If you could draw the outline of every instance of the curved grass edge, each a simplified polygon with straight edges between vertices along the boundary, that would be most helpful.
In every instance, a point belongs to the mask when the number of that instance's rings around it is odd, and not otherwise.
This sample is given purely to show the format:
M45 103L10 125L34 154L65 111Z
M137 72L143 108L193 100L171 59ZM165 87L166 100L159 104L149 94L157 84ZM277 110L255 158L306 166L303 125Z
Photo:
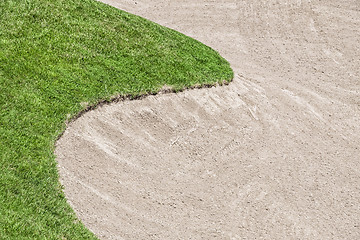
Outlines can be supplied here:
M142 100L147 97L162 94L175 94L177 93L195 89L203 89L217 87L225 86L230 84L233 80L232 78L231 80L212 83L200 84L196 84L186 87L178 89L175 89L170 86L164 85L162 88L155 92L149 92L138 94L119 95L111 96L106 97L98 100L95 104L89 105L86 103L81 104L86 107L73 116L68 116L68 119L64 122L67 126L73 122L77 120L83 115L90 111L94 110L105 105L109 105L114 103L118 103L124 101ZM58 135L56 142L62 136L65 130Z

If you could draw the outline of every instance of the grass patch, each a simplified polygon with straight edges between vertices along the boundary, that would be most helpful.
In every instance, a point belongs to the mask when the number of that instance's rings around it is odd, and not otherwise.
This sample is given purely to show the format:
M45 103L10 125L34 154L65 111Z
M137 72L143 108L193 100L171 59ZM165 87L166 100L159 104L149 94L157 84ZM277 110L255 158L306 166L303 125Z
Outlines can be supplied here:
M85 108L84 102L94 105L101 101L107 100L116 95L137 97L142 94L157 92L165 85L178 90L198 84L203 85L232 80L233 74L228 63L210 48L186 36L143 19L92 0L0 0L0 183L0 239L90 239L94 237L76 218L72 210L67 203L58 180L55 157L53 153L55 140L65 130L65 122L69 116L74 117Z

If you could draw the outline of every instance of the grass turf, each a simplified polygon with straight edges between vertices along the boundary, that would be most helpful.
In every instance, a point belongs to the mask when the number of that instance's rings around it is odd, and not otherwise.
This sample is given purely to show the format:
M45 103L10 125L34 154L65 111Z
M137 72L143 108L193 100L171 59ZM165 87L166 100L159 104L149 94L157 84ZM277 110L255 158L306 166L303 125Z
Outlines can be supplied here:
M178 90L197 84L208 84L232 80L233 74L228 63L210 48L186 36L143 19L92 0L0 0L0 183L0 239L87 239L96 238L76 218L72 210L67 203L58 180L55 157L53 153L55 141L64 129L66 120L76 115L85 108L81 103L86 102L92 105L116 95L137 96L141 94L158 92L161 87L166 85Z

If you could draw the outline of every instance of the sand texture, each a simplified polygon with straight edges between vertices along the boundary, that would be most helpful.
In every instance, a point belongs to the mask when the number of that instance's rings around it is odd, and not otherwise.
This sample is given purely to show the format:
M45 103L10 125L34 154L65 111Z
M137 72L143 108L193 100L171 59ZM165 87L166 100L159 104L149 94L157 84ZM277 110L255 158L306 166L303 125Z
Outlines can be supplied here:
M101 239L351 239L360 239L360 2L356 0L335 1L291 0L244 1L238 0L157 0L117 1L103 0L108 4L141 16L184 33L212 47L230 62L235 73L234 81L228 86L189 90L176 94L160 94L140 100L118 102L103 106L82 116L71 124L57 143L56 152L61 179L67 199L83 223Z

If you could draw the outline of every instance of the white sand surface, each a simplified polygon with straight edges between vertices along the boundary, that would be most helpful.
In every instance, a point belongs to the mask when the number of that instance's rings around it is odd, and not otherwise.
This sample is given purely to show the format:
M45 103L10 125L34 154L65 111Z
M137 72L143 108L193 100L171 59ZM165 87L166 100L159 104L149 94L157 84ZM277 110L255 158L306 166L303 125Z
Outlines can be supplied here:
M271 0L267 1L205 0L146 0L128 1L102 0L104 2L172 28L197 39L215 49L230 62L235 73L234 81L229 86L190 90L175 94L161 94L140 100L119 102L107 105L85 114L69 125L66 131L57 144L56 151L61 179L69 202L85 225L102 239L360 239L360 2L356 0L335 1L331 0Z

